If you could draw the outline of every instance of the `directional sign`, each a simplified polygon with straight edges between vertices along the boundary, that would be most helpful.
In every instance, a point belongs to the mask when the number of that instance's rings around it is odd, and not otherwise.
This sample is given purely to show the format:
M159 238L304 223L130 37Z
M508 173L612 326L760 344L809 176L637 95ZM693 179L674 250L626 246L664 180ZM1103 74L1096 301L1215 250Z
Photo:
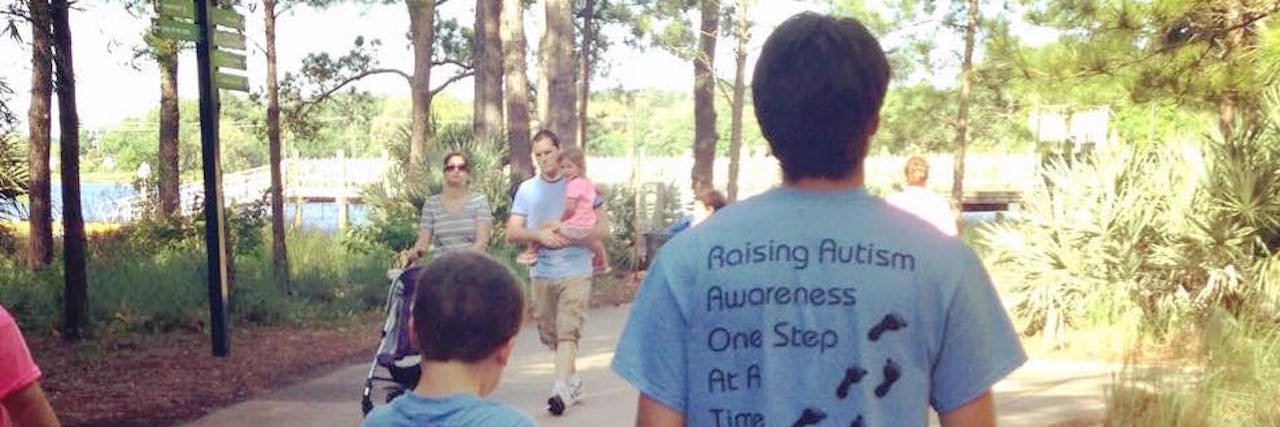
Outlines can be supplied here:
M182 18L194 20L195 16L195 9L194 2L190 0L161 0L159 7L160 15L165 17Z
M242 31L244 30L244 17L232 10L217 8L211 8L210 10L213 23L216 25L233 28Z
M245 49L245 37L241 34L219 30L213 33L213 45L216 47L228 49L243 50Z
M246 77L232 74L228 74L217 72L214 79L215 80L215 84L218 88L230 90L236 90L244 92L248 92L248 81Z
M195 24L177 21L165 18L161 18L153 21L159 36L163 38L174 40L197 41L199 38L199 29Z
M214 50L212 53L212 62L215 67L230 69L246 70L246 61L244 55L218 50Z

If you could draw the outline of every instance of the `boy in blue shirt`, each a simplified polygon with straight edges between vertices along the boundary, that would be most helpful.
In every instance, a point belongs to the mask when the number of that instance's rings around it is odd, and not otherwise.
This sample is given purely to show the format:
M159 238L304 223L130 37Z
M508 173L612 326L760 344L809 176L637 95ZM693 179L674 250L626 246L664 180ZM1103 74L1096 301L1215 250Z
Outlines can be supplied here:
M753 100L759 125L783 171L784 186L730 206L667 242L656 258L637 297L613 360L613 370L640 390L637 426L927 426L930 406L939 413L943 427L995 425L991 386L1026 361L1020 342L980 260L970 248L867 192L862 167L890 78L888 62L876 39L856 20L803 13L781 24L764 44L752 78Z
M508 269L485 255L470 251L455 251L441 255L427 265L416 280L411 322L408 326L415 345L422 354L422 373L416 388L373 410L364 421L363 427L471 426L498 427L532 427L536 425L529 416L515 409L483 398L495 390L511 354L524 312L523 292L517 281Z

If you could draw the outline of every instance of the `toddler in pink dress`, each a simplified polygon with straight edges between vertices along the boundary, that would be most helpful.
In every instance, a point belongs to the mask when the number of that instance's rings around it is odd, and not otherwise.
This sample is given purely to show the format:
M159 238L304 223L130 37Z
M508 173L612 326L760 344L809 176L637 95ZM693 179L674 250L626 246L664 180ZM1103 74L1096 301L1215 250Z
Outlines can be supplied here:
M586 175L585 156L581 149L574 147L564 147L559 152L560 177L567 180L565 195L565 208L559 222L558 233L564 238L575 241L583 241L591 232L597 223L597 216L594 208L597 197L601 197L602 193ZM607 253L601 241L587 243L593 255L593 267L595 274L606 274L611 271ZM536 263L538 243L530 243L525 252L516 257L518 262L529 265Z

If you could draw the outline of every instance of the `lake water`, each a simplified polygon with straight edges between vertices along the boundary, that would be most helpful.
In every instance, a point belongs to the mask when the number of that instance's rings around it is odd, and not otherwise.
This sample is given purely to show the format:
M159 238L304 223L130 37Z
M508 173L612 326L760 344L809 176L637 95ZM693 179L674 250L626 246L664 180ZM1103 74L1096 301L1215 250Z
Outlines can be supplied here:
M85 222L108 222L112 220L112 207L114 201L134 196L138 193L130 186L125 184L103 182L85 182L81 185L82 209ZM338 211L336 202L314 202L303 205L303 228L308 229L336 232ZM348 204L348 216L350 224L363 224L368 220L368 213L366 207L360 204ZM52 205L52 213L55 221L60 221L62 212L62 193L60 183L54 182L51 189ZM27 216L25 206L17 212L7 206L0 206L0 219L7 218L25 220ZM294 206L288 203L285 210L288 222L292 220L294 213Z

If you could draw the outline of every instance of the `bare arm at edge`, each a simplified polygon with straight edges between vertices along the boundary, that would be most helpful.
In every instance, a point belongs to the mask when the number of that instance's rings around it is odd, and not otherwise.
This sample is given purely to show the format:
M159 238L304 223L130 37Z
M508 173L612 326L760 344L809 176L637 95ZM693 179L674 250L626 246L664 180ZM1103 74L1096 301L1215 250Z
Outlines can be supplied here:
M685 418L683 414L663 405L643 394L641 394L638 401L637 412L636 427L685 427Z
M14 392L4 399L3 404L8 414L18 426L31 427L61 427L59 422L43 391L38 383L34 382L24 388Z
M942 427L996 427L994 400L992 393L988 391L961 407L944 414L939 414L940 423Z
M491 222L478 221L476 225L476 233L475 242L473 248L476 251L482 253L487 253L489 243L492 233L493 226Z

